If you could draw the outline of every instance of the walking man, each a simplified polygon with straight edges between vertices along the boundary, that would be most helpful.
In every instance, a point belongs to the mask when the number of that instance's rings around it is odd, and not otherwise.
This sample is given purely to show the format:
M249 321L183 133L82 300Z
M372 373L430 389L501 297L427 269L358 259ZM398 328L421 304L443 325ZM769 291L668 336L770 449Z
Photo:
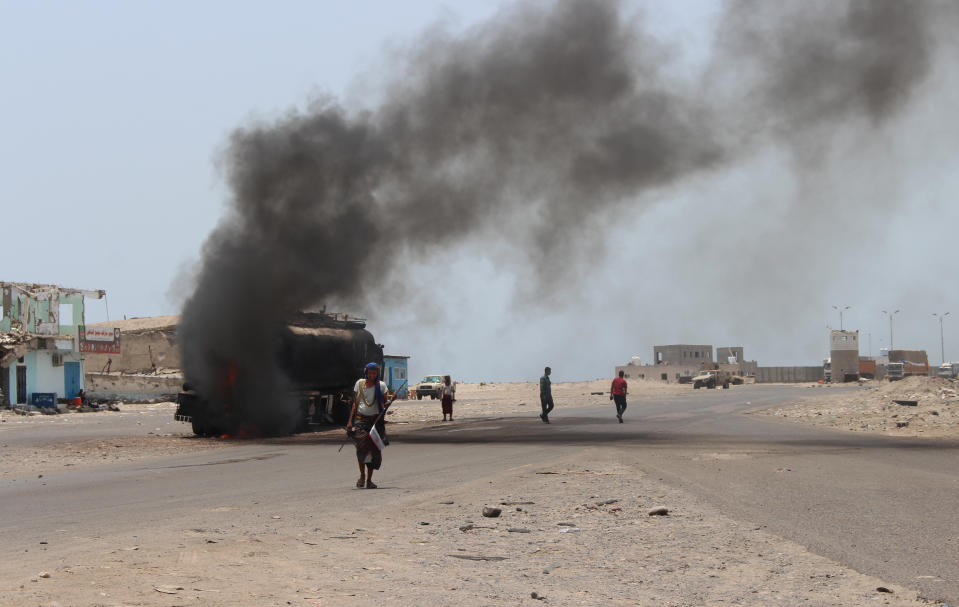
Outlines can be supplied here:
M627 406L626 398L627 390L627 383L624 377L624 371L619 371L618 377L612 381L610 392L610 400L614 401L616 408L616 416L620 424L624 422L622 416Z
M540 393L542 412L540 416L543 422L549 424L548 414L553 410L554 406L551 390L551 382L550 377L551 371L551 367L545 367L544 374L540 379Z

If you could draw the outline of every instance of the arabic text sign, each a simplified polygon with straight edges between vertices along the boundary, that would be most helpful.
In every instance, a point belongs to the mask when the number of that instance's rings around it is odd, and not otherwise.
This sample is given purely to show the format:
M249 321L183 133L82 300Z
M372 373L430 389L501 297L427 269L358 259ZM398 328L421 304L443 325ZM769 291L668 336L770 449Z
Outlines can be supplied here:
M79 332L79 352L98 353L120 353L120 328L87 327L81 324L78 328Z

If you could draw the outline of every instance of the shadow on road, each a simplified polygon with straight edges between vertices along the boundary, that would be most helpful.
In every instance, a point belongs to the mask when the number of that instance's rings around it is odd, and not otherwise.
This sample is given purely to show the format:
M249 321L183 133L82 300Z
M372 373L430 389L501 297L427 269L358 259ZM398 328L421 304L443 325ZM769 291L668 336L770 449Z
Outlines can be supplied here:
M751 446L758 448L781 447L812 447L818 450L883 449L927 450L959 450L959 441L952 439L898 437L832 432L817 432L806 427L798 428L805 435L797 436L691 431L682 432L651 429L641 421L621 424L594 417L562 417L547 425L525 418L493 418L459 423L454 426L439 425L413 428L390 424L389 437L393 445L464 444L537 444L650 446L673 448L734 447L740 449ZM318 434L307 434L275 439L260 439L253 442L267 444L339 445L344 443L344 434L335 431Z

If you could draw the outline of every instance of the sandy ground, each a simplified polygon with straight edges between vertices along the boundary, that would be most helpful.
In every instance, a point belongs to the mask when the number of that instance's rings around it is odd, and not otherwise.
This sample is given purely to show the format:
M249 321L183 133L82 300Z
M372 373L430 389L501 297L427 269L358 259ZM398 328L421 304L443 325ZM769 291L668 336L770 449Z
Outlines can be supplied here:
M538 382L517 383L462 383L457 385L456 401L454 405L454 419L465 420L508 415L526 415L536 418L541 412ZM609 399L610 379L601 379L591 381L559 383L553 384L552 389L555 407L560 410L565 407L594 405L608 407L611 416L615 415L614 405ZM420 400L396 401L393 412L387 419L398 422L429 422L442 420L441 401L428 399ZM673 383L668 384L656 381L630 380L628 400L633 401L683 393L692 392L692 386Z
M86 467L103 464L125 462L148 458L221 448L227 443L213 439L205 439L193 436L190 424L180 423L157 425L156 418L146 414L153 412L165 413L172 422L176 403L162 402L151 404L118 404L119 411L73 412L56 415L19 415L7 409L0 412L0 478L13 477L25 474L46 473L72 467ZM147 424L150 429L140 436L129 435L106 438L69 440L50 444L22 445L8 443L5 438L18 429L33 426L53 425L80 426L85 424L104 423L124 417L142 418L138 425Z
M50 543L21 556L15 574L0 584L0 603L8 605L99 605L103 606L162 605L260 606L271 605L339 606L382 604L402 606L551 604L556 605L929 605L913 591L849 570L750 524L733 521L715 509L645 475L623 450L589 449L574 458L505 470L501 473L426 494L372 493L366 509L334 517L302 504L227 503L200 513L188 523L156 522L136 537L59 538L52 529ZM503 510L498 519L481 516L486 505ZM649 516L655 507L668 507L667 516Z
M866 382L861 389L853 391L839 391L817 384L809 389L812 393L809 397L788 405L752 412L757 415L773 416L785 421L808 424L850 431L913 437L936 437L959 438L959 384L956 380L925 377L908 377L896 382L880 381ZM916 401L916 406L904 406L893 401Z
M595 447L552 463L521 466L427 493L372 492L366 508L332 518L314 503L225 503L198 514L189 521L154 521L136 537L60 537L53 528L48 542L2 565L0 604L63 607L74 605L123 606L240 606L291 605L324 606L385 604L402 606L551 604L556 605L930 605L913 591L849 570L752 525L731 519L712 506L646 475L628 450ZM182 431L96 441L78 441L36 449L32 459L56 466L112 462L216 448L231 442L190 437L188 424ZM539 415L537 384L461 384L455 409L457 421L505 415ZM856 425L840 415L865 407L868 398L888 400L889 394L870 389L842 395L823 388L811 399L779 409L780 418L803 421L823 415L798 417L798 412L833 406L837 421L830 426ZM609 406L608 380L554 385L556 404ZM391 419L404 424L442 424L439 401L399 401ZM692 391L691 386L631 381L632 400ZM81 416L138 415L147 409L174 412L172 402L150 405L122 405L122 411L75 414ZM54 424L57 417L20 417L3 411L4 424ZM2 474L15 476L26 471L17 453L5 453ZM487 518L481 514L486 505L501 508L501 517ZM657 506L670 510L666 517L647 514ZM911 389L911 381L892 386L897 392ZM930 406L939 396L923 392Z

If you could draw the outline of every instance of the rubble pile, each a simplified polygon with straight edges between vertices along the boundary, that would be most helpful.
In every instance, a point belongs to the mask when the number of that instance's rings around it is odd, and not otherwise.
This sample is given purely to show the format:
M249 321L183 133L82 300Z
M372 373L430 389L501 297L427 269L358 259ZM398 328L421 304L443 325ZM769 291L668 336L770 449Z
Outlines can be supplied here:
M815 396L784 406L756 412L790 421L851 431L913 436L959 437L959 381L954 379L920 376L911 376L895 382L882 381L873 382L855 391L818 392Z
M27 339L27 333L20 327L13 325L9 331L0 332L0 346L12 346L21 343Z

